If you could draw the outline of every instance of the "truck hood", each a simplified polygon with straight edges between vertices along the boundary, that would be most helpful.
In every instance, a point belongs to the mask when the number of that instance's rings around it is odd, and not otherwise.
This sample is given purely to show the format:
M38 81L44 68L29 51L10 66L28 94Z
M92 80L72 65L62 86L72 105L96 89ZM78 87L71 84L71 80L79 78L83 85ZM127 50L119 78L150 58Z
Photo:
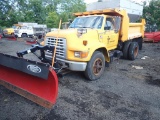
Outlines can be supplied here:
M69 35L76 35L77 33L77 29L66 29L64 30L60 30L58 34L58 31L58 30L50 32L46 34L46 37L57 37L57 34L59 36L58 37L65 38Z
M11 31L14 31L14 29L12 28L7 28L3 30Z
M84 34L80 37L78 36L77 29L67 29L63 30L60 30L58 34L58 30L56 31L50 32L46 34L46 37L57 37L57 36L61 38L66 38L68 40L84 39L83 40L85 39L86 40L90 39L95 40L93 39L97 40L98 38L98 30L92 29L87 29L87 33Z

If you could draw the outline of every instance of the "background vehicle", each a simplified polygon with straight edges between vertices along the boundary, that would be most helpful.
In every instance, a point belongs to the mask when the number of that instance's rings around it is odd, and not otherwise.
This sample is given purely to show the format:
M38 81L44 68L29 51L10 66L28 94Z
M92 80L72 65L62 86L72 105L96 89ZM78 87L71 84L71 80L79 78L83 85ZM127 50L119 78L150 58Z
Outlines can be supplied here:
M16 29L20 29L21 25L19 24L15 24L11 27L13 28L5 28L3 31L3 36L6 37L10 35L14 35L14 33Z
M146 42L152 42L157 43L155 42L160 42L160 31L156 31L158 32L145 32L144 37L145 37L144 40Z
M145 19L140 23L130 23L128 15L125 10L113 9L105 9L107 10L92 11L80 13L76 13L73 15L77 16L70 26L68 30L60 30L59 35L58 44L56 54L56 58L60 66L68 69L74 71L84 71L86 77L90 80L95 80L99 79L102 75L104 71L105 66L107 66L109 62L111 62L113 57L119 57L123 54L123 58L132 60L137 59L138 51L142 49L142 43L144 35L144 31ZM45 40L45 45L55 46L55 42L58 31L54 31L47 34ZM52 59L52 51L46 51L46 58Z
M47 30L47 26L45 25L34 23L27 23L19 22L18 24L22 25L21 26L20 28L15 30L15 35L18 37L31 37L36 36L40 39L45 35Z
M9 35L13 35L14 33L14 29L12 28L7 28L3 30L3 36Z

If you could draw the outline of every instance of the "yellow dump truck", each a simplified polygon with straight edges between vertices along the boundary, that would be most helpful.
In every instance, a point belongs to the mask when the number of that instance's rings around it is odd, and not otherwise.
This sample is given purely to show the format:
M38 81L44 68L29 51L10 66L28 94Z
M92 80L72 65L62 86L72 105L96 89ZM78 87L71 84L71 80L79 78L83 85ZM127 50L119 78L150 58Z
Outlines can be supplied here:
M3 30L3 34L4 36L7 35L13 35L14 33L14 29L12 28L7 28Z
M3 31L3 36L9 35L13 35L14 34L14 30L18 29L22 26L18 24L15 24L11 27L13 28L5 28Z
M130 23L130 21L127 13L125 10L113 9L107 9L105 10L93 11L76 13L74 14L76 17L70 26L67 30L54 31L47 34L44 41L44 45L55 46L57 34L58 36L58 44L56 54L56 59L60 66L68 69L72 71L84 71L85 76L90 80L96 80L100 78L104 72L105 67L111 62L113 57L120 57L122 54L124 59L135 60L139 52L142 48L142 42L144 35L145 21L143 18L141 23ZM46 51L46 58L51 60L52 56L52 51Z

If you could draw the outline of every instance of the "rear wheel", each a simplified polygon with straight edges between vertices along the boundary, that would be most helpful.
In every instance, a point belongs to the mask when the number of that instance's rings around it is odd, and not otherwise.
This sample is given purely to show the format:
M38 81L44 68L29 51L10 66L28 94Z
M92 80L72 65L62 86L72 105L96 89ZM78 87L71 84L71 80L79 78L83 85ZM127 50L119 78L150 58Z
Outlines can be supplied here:
M28 37L26 33L23 33L21 36L22 38L27 37Z
M139 46L137 42L132 42L129 48L129 59L131 60L135 60L137 58L139 51Z
M143 38L139 38L138 40L139 50L142 50L143 42Z
M94 53L90 61L88 62L87 67L85 71L85 75L88 79L92 81L95 80L99 79L102 75L104 73L105 65L105 59L103 53L102 53L98 51L94 52Z

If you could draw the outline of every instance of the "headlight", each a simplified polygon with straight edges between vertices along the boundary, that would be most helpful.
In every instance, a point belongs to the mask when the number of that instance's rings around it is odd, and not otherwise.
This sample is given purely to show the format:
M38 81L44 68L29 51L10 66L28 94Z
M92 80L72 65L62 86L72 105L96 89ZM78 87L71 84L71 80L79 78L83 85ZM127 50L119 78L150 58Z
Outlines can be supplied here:
M75 53L74 51L74 56L80 58L86 58L88 55L88 51L86 52L76 51Z
M74 56L75 54L75 57L79 57L80 59L81 55L81 52L75 52Z

